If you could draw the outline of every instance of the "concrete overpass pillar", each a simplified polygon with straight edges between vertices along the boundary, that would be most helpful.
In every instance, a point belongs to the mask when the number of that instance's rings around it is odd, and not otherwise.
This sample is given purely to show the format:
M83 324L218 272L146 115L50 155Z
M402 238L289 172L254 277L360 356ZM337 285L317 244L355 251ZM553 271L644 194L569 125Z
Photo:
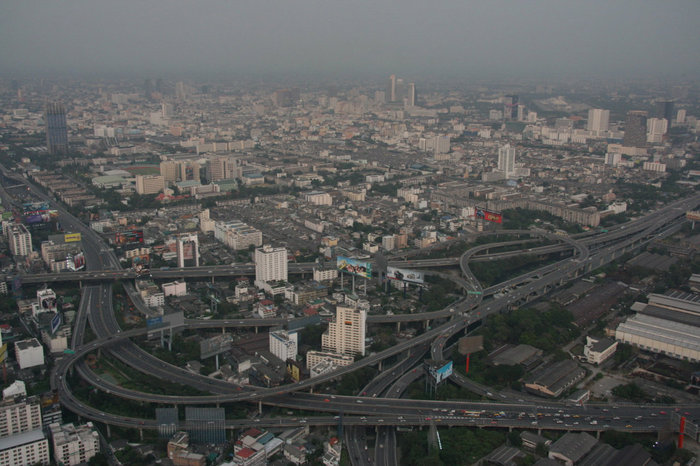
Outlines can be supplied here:
M380 360L378 365L378 369L381 373L383 365L383 361L381 360Z
M255 326L255 334L258 334L258 326Z
M427 331L430 326L430 321L429 319L425 321L424 320L424 325L425 331L426 329Z
M111 438L111 428L109 424L105 424L106 428L107 437Z
M401 323L399 322L395 323L397 324L396 333L399 334L401 330Z
M141 428L139 428L139 432L140 440L142 441L144 440L143 429Z
M600 430L596 431L596 439L599 439L600 437Z
M260 401L258 401L258 413L261 414L262 414L262 402Z

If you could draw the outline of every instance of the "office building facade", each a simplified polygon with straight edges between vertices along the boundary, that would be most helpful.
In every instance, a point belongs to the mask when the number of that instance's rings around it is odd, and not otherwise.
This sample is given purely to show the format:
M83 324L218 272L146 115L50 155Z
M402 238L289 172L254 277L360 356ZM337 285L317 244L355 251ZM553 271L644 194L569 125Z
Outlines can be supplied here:
M510 144L507 144L499 148L498 157L498 170L503 172L506 178L513 176L515 172L515 159L516 153L515 148L510 146Z
M49 448L48 441L45 436L44 432L40 429L36 429L31 431L15 435L11 437L0 439L0 466L33 466L38 464L46 465L50 464Z
M93 427L92 423L76 426L72 423L61 425L54 423L49 426L54 454L54 460L67 466L75 466L86 463L100 451L99 436L98 432Z
M283 247L274 248L269 245L265 245L255 250L256 287L260 282L281 281L288 281L287 250Z
M297 332L289 332L286 330L275 330L269 332L269 348L270 352L283 361L287 361L289 359L295 360L298 353L298 336Z
M587 130L594 134L594 135L599 136L608 131L609 127L609 119L610 111L602 109L589 109L588 113Z
M42 428L42 420L39 399L34 397L24 398L21 397L4 400L0 404L0 438L8 437L14 435Z
M145 195L156 194L164 190L165 184L165 180L164 176L160 175L136 175L136 192L141 195Z
M32 250L32 241L31 234L23 224L13 224L8 230L8 238L10 251L15 256L20 256L25 257L31 254Z
M643 111L633 111L628 112L626 118L623 145L627 147L635 147L642 148L646 147L647 135L646 126L647 112Z
M46 131L46 143L49 154L53 155L64 154L68 152L68 140L66 114L66 110L62 103L58 102L46 103L44 116Z
M322 347L323 351L331 351L340 354L344 354L352 356L365 354L366 311L351 307L341 306L337 306L335 318L329 323L328 328L322 336Z

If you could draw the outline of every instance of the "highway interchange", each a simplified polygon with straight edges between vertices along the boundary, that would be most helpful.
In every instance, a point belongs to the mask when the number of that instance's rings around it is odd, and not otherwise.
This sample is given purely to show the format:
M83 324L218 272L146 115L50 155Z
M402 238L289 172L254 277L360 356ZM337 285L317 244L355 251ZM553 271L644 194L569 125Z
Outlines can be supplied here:
M72 339L75 354L59 358L51 375L52 386L58 389L63 405L80 415L106 424L140 428L156 428L156 420L124 417L96 410L74 397L65 376L73 368L95 387L119 397L164 405L221 403L259 400L266 404L328 414L296 418L258 418L255 422L261 426L338 425L341 417L354 465L372 461L357 440L365 426L378 426L375 464L395 464L395 430L389 426L412 425L455 425L598 431L610 428L640 432L657 431L668 426L668 415L674 407L630 405L626 404L574 406L507 392L495 393L454 374L451 380L497 402L407 401L398 399L410 382L422 376L420 361L429 350L432 358L441 359L446 341L464 331L465 326L518 305L580 275L595 269L657 237L670 234L679 229L685 212L700 204L700 195L678 201L642 218L603 233L585 235L576 239L528 231L533 236L546 237L557 244L496 254L505 255L570 250L572 256L483 291L467 265L475 257L485 261L482 251L494 248L495 244L476 246L458 259L464 277L458 280L465 289L483 294L469 294L446 309L425 315L409 314L409 320L444 321L416 337L329 374L297 383L269 389L231 387L229 383L194 374L159 360L137 346L130 338L147 333L145 329L121 331L112 312L112 274L124 274L116 257L97 235L33 185L20 178L14 179L29 186L37 196L51 201L59 212L64 230L82 233L89 276L95 281L83 288ZM191 386L212 395L198 397L159 395L128 390L101 379L88 368L82 357L102 347L124 363L154 377ZM362 391L368 395L353 397L303 392L360 368L374 365L395 355L399 362L383 371ZM218 321L186 321L187 328L205 328L270 325L265 320L246 319ZM209 270L173 270L177 277L221 276L227 265ZM226 420L228 429L251 425L251 419ZM700 418L700 405L683 407L691 419ZM378 316L376 323L398 322L407 316ZM137 306L144 306L131 285L125 281L127 291ZM84 343L85 327L88 321L96 336L95 340ZM301 270L308 271L307 264L298 264ZM438 260L437 265L457 260ZM409 261L412 266L422 265L417 261ZM520 241L525 247L529 238Z

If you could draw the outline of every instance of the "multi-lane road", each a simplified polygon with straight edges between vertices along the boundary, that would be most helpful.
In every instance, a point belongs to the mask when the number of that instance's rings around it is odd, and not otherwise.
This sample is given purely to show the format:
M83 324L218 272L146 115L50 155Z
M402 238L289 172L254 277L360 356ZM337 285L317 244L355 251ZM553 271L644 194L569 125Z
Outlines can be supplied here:
M129 338L146 332L141 329L122 332L116 324L111 308L111 286L103 284L84 288L73 340L76 355L63 357L56 365L51 378L52 384L60 390L62 403L80 415L110 424L132 427L155 427L155 420L127 418L97 411L74 398L66 382L65 373L75 364L79 373L99 388L124 398L167 404L214 403L262 399L267 404L320 412L343 413L343 424L350 426L428 425L432 424L561 429L566 430L600 430L611 428L633 431L655 431L666 423L671 408L629 405L572 407L545 401L507 404L421 401L412 400L410 404L392 397L391 391L404 380L411 380L411 372L397 366L393 375L387 376L377 397L342 397L330 395L307 394L302 391L365 366L374 365L387 358L432 343L431 351L438 355L439 341L460 332L469 320L482 319L608 262L626 251L644 244L657 235L667 234L678 228L677 219L700 203L700 195L666 206L660 211L615 229L606 234L590 235L578 239L555 237L559 244L521 251L528 254L568 249L574 251L572 257L499 285L498 289L510 289L506 296L479 301L494 290L483 290L483 294L472 294L437 314L420 316L425 320L448 318L447 322L395 347L363 359L352 365L325 376L272 389L232 389L230 384L195 375L156 359L133 344ZM214 394L202 397L179 397L136 392L104 382L80 362L85 354L103 347L131 366L154 376L192 386ZM82 233L91 274L123 273L112 251L103 244L98 236L58 206L63 226ZM260 426L309 424L332 425L339 421L330 415L298 419L260 419ZM477 257L481 249L476 248L458 260L464 273L463 286L470 291L481 291L468 267L469 257ZM392 465L395 461L389 447L392 441L381 429L374 460ZM87 315L98 339L82 344ZM691 418L698 418L700 408L696 405L685 408ZM229 427L249 425L251 420L234 420L226 422ZM261 321L238 321L237 325L263 325ZM222 321L214 326L236 325L231 321ZM379 394L391 386L385 398ZM197 327L197 322L188 321L187 325ZM30 185L41 198L45 196ZM181 276L182 271L176 270L174 276Z

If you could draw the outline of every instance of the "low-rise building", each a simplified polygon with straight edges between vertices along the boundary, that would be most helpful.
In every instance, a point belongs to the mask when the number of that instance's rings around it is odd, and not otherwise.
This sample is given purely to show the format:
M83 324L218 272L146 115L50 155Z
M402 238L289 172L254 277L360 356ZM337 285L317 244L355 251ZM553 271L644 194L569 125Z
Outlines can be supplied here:
M536 371L525 379L525 388L532 393L543 396L552 397L558 397L567 389L585 377L586 371L577 365L575 361L568 359L546 366Z
M173 296L183 296L187 294L187 286L185 281L173 281L175 282L164 283L162 286L164 297Z
M550 446L548 457L561 462L567 466L572 466L582 459L585 455L589 453L598 441L591 434L583 433L567 433Z
M36 338L29 339L15 342L15 355L20 369L24 369L44 365L44 356L43 347Z
M588 363L593 364L600 364L606 360L614 354L616 350L618 342L609 338L595 338L587 335L586 339L587 343L584 349L584 355L586 358Z

